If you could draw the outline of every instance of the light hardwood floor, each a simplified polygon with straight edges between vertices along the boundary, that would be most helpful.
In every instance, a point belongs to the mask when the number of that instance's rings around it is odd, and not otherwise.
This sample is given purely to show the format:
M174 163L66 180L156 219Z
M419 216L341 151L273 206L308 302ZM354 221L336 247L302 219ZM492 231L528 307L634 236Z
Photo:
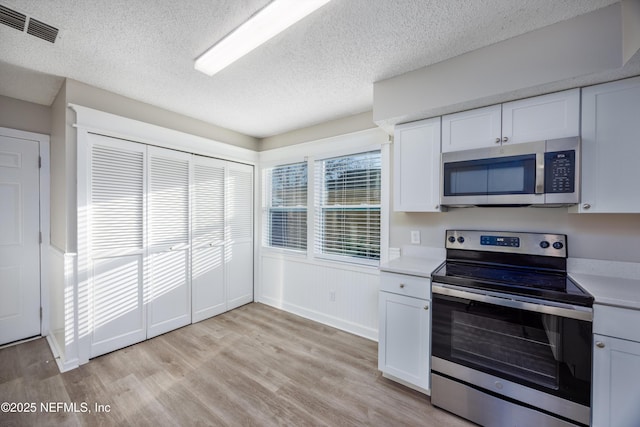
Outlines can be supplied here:
M95 359L77 369L60 374L45 340L41 339L0 350L0 402L35 403L38 409L33 413L0 413L0 426L70 425L239 426L445 426L449 427L470 426L466 421L431 406L428 397L382 377L377 368L377 343L261 304L254 303ZM42 412L41 403L76 404L77 413L60 406L60 412ZM109 406L109 412L96 412L95 404Z

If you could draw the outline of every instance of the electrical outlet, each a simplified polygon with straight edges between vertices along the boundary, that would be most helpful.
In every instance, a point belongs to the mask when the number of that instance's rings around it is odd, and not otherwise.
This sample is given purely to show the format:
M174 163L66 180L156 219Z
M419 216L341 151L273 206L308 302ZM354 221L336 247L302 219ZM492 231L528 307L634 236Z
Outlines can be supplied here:
M418 230L414 230L412 231L411 232L411 243L414 244L420 244L421 237L420 236L420 231Z
M335 290L331 290L330 293L330 300L331 302L335 302L336 298L336 294Z

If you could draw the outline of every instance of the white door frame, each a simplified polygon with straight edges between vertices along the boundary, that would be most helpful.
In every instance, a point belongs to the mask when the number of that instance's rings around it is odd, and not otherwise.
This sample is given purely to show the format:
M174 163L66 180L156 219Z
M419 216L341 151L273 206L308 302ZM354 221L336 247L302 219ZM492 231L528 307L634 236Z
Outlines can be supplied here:
M49 135L25 131L2 127L0 127L0 135L13 138L37 141L39 146L39 153L41 160L41 166L39 172L39 187L40 185L39 198L40 230L42 237L42 241L40 245L40 305L42 312L40 323L40 335L44 337L50 334L50 298L49 269L50 231L50 139Z

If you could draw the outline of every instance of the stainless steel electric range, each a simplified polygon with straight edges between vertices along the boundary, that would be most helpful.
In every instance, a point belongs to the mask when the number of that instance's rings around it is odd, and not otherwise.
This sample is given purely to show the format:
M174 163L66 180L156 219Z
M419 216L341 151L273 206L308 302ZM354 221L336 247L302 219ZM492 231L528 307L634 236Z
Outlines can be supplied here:
M432 273L432 344L431 403L484 426L563 426L590 425L590 409L592 349L592 297L569 277L566 270L567 236L558 234L447 230L445 238L447 254L445 263Z

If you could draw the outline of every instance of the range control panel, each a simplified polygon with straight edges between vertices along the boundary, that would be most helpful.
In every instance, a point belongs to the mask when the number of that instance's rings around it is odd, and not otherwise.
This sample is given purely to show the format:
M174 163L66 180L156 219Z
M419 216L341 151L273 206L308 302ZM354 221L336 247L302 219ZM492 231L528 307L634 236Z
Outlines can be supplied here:
M446 249L452 249L497 252L526 254L559 257L567 257L566 235L559 234L539 233L517 232L478 231L474 230L447 230L445 244Z
M489 235L481 235L480 240L480 244L484 246L499 246L516 247L520 247L520 238L518 237L499 236Z

